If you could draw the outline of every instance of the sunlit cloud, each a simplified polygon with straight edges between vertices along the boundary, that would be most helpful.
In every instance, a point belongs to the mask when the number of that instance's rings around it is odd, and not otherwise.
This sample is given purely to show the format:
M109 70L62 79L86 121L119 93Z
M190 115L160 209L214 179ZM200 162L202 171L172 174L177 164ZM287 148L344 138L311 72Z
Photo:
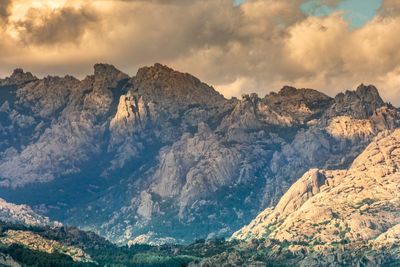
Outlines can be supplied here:
M0 0L0 76L8 75L15 67L23 67L39 76L50 74L63 75L69 73L81 78L90 73L93 64L97 62L109 62L133 76L139 67L157 62L167 64L179 70L192 73L223 92L227 97L236 96L253 91L263 95L286 84L302 87L313 87L332 95L344 89L351 89L363 82L377 84L385 98L398 105L400 101L396 96L400 89L399 69L400 55L399 48L400 14L399 4L394 0L383 0L381 6L358 27L354 28L341 7L348 1L331 0L321 1L330 10L324 14L315 14L303 12L305 0L247 0L238 5L231 0L163 0L138 0L122 1L100 0L96 1L80 0L37 1L31 0Z

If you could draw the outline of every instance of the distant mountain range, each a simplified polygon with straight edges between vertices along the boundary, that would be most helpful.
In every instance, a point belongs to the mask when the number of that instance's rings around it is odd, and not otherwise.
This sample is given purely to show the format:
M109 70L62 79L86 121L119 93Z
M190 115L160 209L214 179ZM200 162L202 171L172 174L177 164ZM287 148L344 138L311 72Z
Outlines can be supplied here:
M275 240L300 243L298 250L304 242L320 242L322 247L333 242L359 241L385 234L398 222L397 200L399 189L396 183L398 165L389 165L386 152L376 151L388 165L374 167L375 154L370 157L358 156L374 140L363 155L372 149L397 137L398 130L391 134L400 124L400 110L382 100L375 86L360 85L355 91L347 91L332 98L313 89L301 89L285 86L279 92L260 97L256 94L243 95L241 99L226 99L210 86L189 74L181 73L159 64L142 68L132 78L110 65L95 64L93 74L80 81L72 76L39 78L18 68L10 77L0 80L0 196L9 202L30 205L35 212L66 224L93 231L118 244L152 243L157 244L168 242L187 243L203 238L229 237L261 213L258 218L233 236L242 239L271 237ZM324 227L331 228L332 232L322 232L324 220L329 221ZM341 219L362 211L364 216ZM339 231L340 240L333 238L335 231ZM378 213L368 213L369 209L379 209ZM303 228L310 239L305 240ZM343 192L336 198L335 191ZM377 228L367 232L369 226ZM310 209L309 217L303 215Z

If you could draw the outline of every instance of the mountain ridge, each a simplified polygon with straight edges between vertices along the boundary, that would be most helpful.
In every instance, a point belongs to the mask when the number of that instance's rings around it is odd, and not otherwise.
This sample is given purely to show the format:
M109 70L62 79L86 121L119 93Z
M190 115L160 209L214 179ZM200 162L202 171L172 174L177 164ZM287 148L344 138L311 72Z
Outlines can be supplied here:
M362 85L355 91L349 91L332 98L313 89L298 89L286 86L276 93L271 93L262 98L255 94L245 95L240 99L226 99L214 89L189 74L181 73L160 64L139 69L137 76L130 77L111 65L96 64L93 73L80 81L70 76L34 79L28 74L11 84L9 77L0 81L0 91L8 93L0 101L0 193L12 202L29 204L52 218L87 229L91 229L117 243L125 244L147 234L155 238L189 242L203 237L227 236L250 221L261 209L274 205L300 175L311 168L336 169L347 167L379 132L396 128L400 125L400 114L398 109L382 101L376 88ZM38 195L35 191L45 191L47 195Z

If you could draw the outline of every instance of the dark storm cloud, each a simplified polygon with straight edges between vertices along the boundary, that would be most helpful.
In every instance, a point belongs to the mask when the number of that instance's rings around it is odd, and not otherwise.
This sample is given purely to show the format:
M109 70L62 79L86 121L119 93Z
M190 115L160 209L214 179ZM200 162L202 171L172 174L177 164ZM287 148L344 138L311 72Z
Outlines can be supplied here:
M12 2L10 1L12 0L0 0L0 24L2 23L6 23L10 14L10 7Z
M97 15L93 12L84 8L79 9L70 7L63 8L54 10L50 10L44 13L43 11L36 9L30 9L27 14L24 20L17 24L21 34L21 38L23 42L31 44L46 44L44 45L61 43L65 44L70 42L75 43L79 41L88 28L95 26L98 21Z

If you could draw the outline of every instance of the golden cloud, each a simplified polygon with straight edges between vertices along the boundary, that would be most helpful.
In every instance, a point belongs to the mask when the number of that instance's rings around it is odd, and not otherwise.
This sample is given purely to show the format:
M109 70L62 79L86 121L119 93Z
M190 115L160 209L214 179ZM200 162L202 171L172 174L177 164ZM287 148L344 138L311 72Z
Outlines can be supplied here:
M81 77L89 72L94 62L108 62L114 64L126 72L134 74L138 67L156 62L164 63L181 70L193 73L206 82L213 84L228 96L254 91L263 94L287 84L324 90L331 95L343 90L353 88L361 82L377 84L383 92L384 97L399 105L400 99L395 98L400 88L399 46L400 10L395 0L385 0L384 4L376 17L360 29L351 30L339 12L326 17L307 17L298 9L303 0L250 0L239 6L234 6L231 0L188 1L180 0L140 0L122 1L100 0L96 1L78 0L39 1L31 0L0 0L0 20L2 27L0 31L0 74L4 75L16 67L23 67L40 75L70 73ZM327 0L326 4L335 5L338 1Z

